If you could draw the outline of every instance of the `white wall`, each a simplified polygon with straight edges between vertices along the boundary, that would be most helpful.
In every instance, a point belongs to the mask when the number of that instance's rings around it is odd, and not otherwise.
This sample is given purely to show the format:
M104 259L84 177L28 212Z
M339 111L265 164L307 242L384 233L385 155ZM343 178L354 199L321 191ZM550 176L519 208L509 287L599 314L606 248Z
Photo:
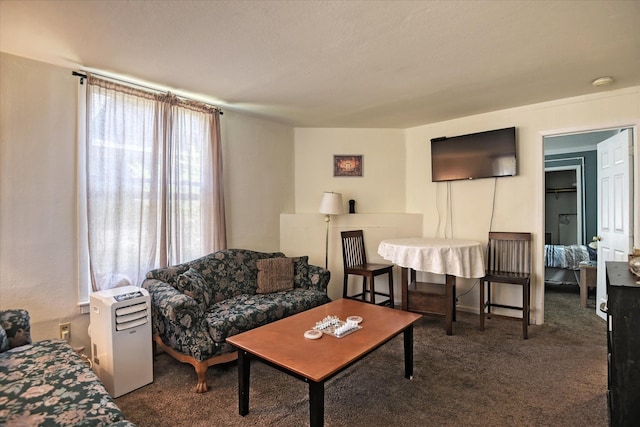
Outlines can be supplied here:
M222 121L229 246L271 251L280 249L280 213L316 214L324 190L342 192L345 200L355 198L359 214L396 213L414 213L422 215L422 235L430 236L445 232L437 223L446 215L446 184L433 184L430 179L429 139L509 126L518 126L519 177L498 179L493 229L530 231L535 233L536 263L534 322L541 323L543 309L542 262L541 258L544 239L543 136L566 131L637 125L640 117L640 87L636 87L501 111L408 129L298 129L226 110ZM0 53L0 308L24 307L32 313L34 339L56 337L58 322L72 321L72 345L88 345L86 330L89 316L77 314L77 269L75 204L76 78L71 76L71 70ZM453 236L485 241L492 210L493 179L456 183L451 184ZM333 178L333 154L364 154L364 178ZM298 251L317 253L317 241L301 234L298 242L286 241ZM460 299L460 307L476 311L477 293L471 292ZM638 184L636 180L635 228L640 230ZM461 282L457 293L464 293L472 288L473 282ZM341 269L333 268L333 278L341 278ZM640 248L640 239L635 237L635 245ZM322 215L316 215L322 225Z
M90 347L87 332L89 316L80 314L77 305L77 237L75 209L77 78L70 75L72 70L0 53L0 308L26 308L32 316L32 335L35 340L58 337L58 323L71 321L71 345ZM294 211L293 128L231 111L225 111L221 123L229 247L241 247L269 251L279 251L279 213Z
M296 198L295 213L317 213L323 191L342 192L345 212L348 211L348 199L356 199L356 213L390 213L405 212L405 156L404 131L396 129L343 129L295 128L295 192ZM363 177L333 177L333 155L363 155Z
M24 308L30 310L33 339L58 337L57 321L72 321L72 335L79 338L86 335L88 320L79 316L77 306L77 269L75 201L75 160L77 80L69 70L4 54L0 55L0 308Z
M294 163L293 128L244 114L228 111L224 113L221 128L225 182L225 194L228 248L244 248L269 252L280 251L280 213L294 212Z
M342 250L340 244L340 231L351 229L364 229L367 248L367 256L370 262L385 262L374 251L383 238L404 237L417 233L421 224L421 215L406 221L403 216L394 214L405 213L405 154L404 131L397 129L349 129L295 128L295 190L296 196L295 215L281 215L281 250L289 255L309 255L311 264L325 266L325 236L326 232L324 216L318 212L323 191L342 192L345 215L336 216L331 220L329 234L328 266L332 274L328 290L329 297L334 299L342 297ZM333 155L363 155L363 177L333 177ZM356 215L348 215L350 198L355 200ZM381 289L385 289L386 278L379 278ZM397 296L400 289L396 280Z
M423 214L422 236L458 237L477 240L485 244L491 221L493 230L534 232L534 263L536 267L533 285L534 300L532 314L534 323L542 323L544 306L543 262L544 228L544 187L543 136L573 131L637 125L640 118L640 87L608 91L591 95L520 107L407 129L403 132L385 129L295 129L296 165L296 213L316 212L322 191L346 192L346 198L361 199L367 213L400 212ZM512 126L517 126L519 176L495 180L458 181L448 184L431 182L430 159L430 139L442 136L451 136ZM365 178L332 178L331 163L333 154L365 154ZM465 294L459 300L459 308L477 312L479 297L475 280L458 280L457 294ZM520 298L517 288L497 295L507 303L517 304ZM639 198L636 191L636 206L635 227L639 230L638 211ZM370 157L376 158L376 169L372 171L367 163ZM451 198L451 211L446 210L448 194ZM331 272L341 278L341 269ZM450 214L450 227L444 226ZM495 187L495 210L492 204ZM399 193L405 188L404 200ZM636 238L636 246L640 247L640 239Z
M511 126L517 126L518 150L518 177L497 179L495 208L492 229L498 231L526 231L534 233L534 264L536 268L532 291L534 300L532 314L534 323L542 323L544 306L544 272L542 255L544 242L544 171L543 136L560 132L593 129L624 125L636 125L640 116L640 87L636 87L505 110L418 127L407 130L407 193L407 210L423 212L424 235L432 235L439 218L438 210L432 202L440 192L445 192L444 184L431 183L429 179L429 139L440 136L450 136ZM454 235L486 242L491 217L494 180L486 179L474 182L458 181L451 184ZM460 301L461 306L476 307L479 298L477 287ZM520 297L516 289L496 296L516 305ZM467 283L466 287L458 287L458 293L467 291L471 283ZM410 185L420 181L422 185ZM636 194L636 207L639 199Z

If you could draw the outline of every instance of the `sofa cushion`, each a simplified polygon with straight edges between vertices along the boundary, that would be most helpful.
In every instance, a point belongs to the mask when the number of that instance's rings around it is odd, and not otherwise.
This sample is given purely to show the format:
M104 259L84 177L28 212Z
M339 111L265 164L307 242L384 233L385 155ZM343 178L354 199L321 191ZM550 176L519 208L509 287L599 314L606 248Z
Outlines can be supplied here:
M308 256L302 256L300 257L294 257L292 258L294 266L294 288L298 288L309 289L311 284L310 276L309 274L310 268L309 270Z
M189 268L188 270L178 276L176 282L176 289L177 289L195 300L203 311L207 309L212 302L212 294L209 286L201 275L194 268Z
M261 294L289 290L293 289L293 275L294 277L293 260L290 258L270 258L266 259L257 260L256 264L258 269L257 284L256 294Z
M249 295L245 294L216 303L209 308L206 314L206 320L211 338L216 342L223 343L227 337L246 331L312 308L330 302L328 296L323 292L311 289L294 289L290 291L275 292L264 294Z
M5 310L0 313L0 326L6 333L9 344L9 348L13 348L27 344L32 342L30 334L30 317L28 311L21 309L14 309L10 310Z

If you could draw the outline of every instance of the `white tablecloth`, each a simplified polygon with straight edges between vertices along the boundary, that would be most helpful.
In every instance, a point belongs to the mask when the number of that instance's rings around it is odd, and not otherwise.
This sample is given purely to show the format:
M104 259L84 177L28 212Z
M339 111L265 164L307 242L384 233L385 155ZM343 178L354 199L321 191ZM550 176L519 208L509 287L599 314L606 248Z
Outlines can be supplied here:
M399 266L425 272L440 274L446 274L464 278L481 278L485 275L484 256L480 242L470 240L427 238L401 238L383 240L378 246L378 254L387 260Z

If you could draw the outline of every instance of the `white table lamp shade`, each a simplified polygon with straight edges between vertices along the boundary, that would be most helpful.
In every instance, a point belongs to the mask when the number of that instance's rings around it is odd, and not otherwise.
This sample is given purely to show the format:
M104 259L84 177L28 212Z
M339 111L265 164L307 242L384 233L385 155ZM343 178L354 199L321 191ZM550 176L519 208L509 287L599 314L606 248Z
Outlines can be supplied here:
M339 215L343 213L342 193L324 192L322 200L320 205L319 212L328 215Z

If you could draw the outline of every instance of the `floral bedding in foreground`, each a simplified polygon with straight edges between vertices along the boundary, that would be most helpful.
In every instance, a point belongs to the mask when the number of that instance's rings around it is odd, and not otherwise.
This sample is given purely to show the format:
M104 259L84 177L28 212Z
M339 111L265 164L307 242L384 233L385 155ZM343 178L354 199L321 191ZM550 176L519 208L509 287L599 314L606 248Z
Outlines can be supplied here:
M108 425L131 426L106 390L97 376L72 349L65 340L46 340L15 348L0 354L0 425L9 427L14 426L103 426Z

